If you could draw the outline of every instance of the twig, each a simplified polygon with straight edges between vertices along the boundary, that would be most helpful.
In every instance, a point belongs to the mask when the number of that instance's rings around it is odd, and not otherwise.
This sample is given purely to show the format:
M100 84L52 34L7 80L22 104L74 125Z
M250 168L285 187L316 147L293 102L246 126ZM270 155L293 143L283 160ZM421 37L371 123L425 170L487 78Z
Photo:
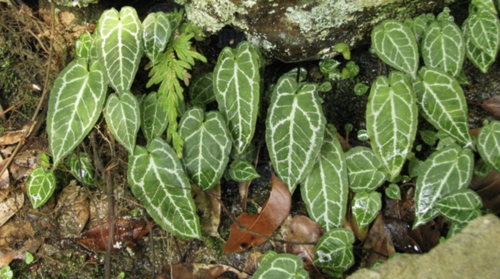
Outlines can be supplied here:
M2 112L0 113L0 117L4 116L4 114L15 108L17 106L28 98L28 96L25 96L24 98L17 102L13 105L8 108Z
M51 2L51 21L52 26L51 27L50 46L49 57L46 72L44 86L42 95L39 101L36 109L31 120L31 126L22 138L27 138L31 133L36 125L36 120L40 109L46 97L49 90L47 88L50 72L51 64L53 53L53 45L55 29L55 7L54 2ZM24 141L21 141L17 146L5 164L0 172L0 177L5 172L10 165L22 146L24 145Z
M108 241L106 246L105 269L105 279L111 279L111 254L113 247L114 243L115 231L115 225L114 202L113 179L114 170L106 173L105 177L106 177L107 194L108 210L108 222L109 226Z

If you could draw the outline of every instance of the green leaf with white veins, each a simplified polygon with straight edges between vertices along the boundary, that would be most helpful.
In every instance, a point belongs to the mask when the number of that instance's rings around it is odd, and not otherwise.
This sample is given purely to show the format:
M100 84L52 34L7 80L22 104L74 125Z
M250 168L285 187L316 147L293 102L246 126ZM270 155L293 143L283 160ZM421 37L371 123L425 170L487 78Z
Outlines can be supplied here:
M477 193L469 189L464 189L452 193L436 201L436 206L439 211L447 220L462 223L467 223L471 221L481 215L480 208L482 207L482 203L481 199Z
M231 165L229 170L229 174L232 179L238 182L246 182L260 177L260 176L256 171L254 167L250 162L242 160L235 160Z
M467 57L481 72L486 73L491 65L494 63L496 57L497 56L493 57L484 52L479 48L474 45L471 40L467 33L467 28L463 28L464 35L466 48L465 47ZM468 21L466 19L464 26L466 25Z
M482 9L477 12L470 14L467 19L467 23L465 26L467 29L467 34L471 40L472 43L482 51L492 57L496 57L498 51L500 46L500 22L496 14L486 9Z
M208 190L214 187L222 176L228 162L231 149L231 144L225 121L218 111L214 111L206 113L199 107L193 107L185 112L180 122L179 135L184 140L183 155L183 161L188 177L203 190Z
M350 230L343 228L334 228L322 236L316 246L314 254L314 264L319 267L341 273L350 268L354 264L353 245L355 239L354 234Z
M392 71L387 79L385 76L379 76L371 87L371 91L368 99L366 115L366 125L368 134L372 142L372 147L377 157L384 167L389 175L389 181L394 180L399 174L413 145L417 130L418 114L415 94L411 84L403 73Z
M140 108L137 99L129 92L123 92L120 98L115 94L110 95L107 102L104 115L110 131L117 140L127 149L130 154L133 154L137 135L140 125Z
M192 104L202 104L206 105L216 100L214 92L213 81L213 72L208 72L197 76L193 79L189 87L189 95Z
M151 13L144 19L143 24L144 29L142 35L144 50L147 56L150 60L152 65L158 64L158 58L159 54L165 50L167 43L171 36L173 31L170 22L167 17L165 13L161 12Z
M91 157L87 154L82 152L78 154L74 153L70 156L69 163L72 175L79 181L83 183L88 186L95 186L94 177L94 170L91 163Z
M319 156L311 172L301 184L301 193L311 219L318 223L325 231L330 231L331 229L341 227L343 223L347 205L348 196L348 186L347 165L345 161L343 150L336 136L336 128L331 124L327 124L325 130L324 139Z
M156 223L169 232L181 238L200 238L200 223L193 200L191 196L191 187L182 167L177 155L169 145L161 139L157 138L149 142L146 148L137 145L135 155L129 154L129 163L127 175L131 190L134 196L138 197Z
M478 137L478 151L482 158L490 168L494 169L495 171L500 172L500 122L495 120L490 123L486 121L483 123L483 127L480 131Z
M462 67L465 57L465 42L460 29L454 22L446 21L439 22L438 21L431 23L427 28L422 43L422 55L424 62L427 66L441 69L453 76L457 76Z
M431 154L426 160L420 169L416 187L415 200L415 214L416 216L413 228L425 223L434 218L439 214L436 201L450 194L467 187L472 177L473 172L474 160L472 151L468 148L461 148L458 144L453 144Z
M231 139L233 143L233 148L239 153L243 152L249 145L254 135L259 103L260 81L258 55L248 42L241 42L236 49L227 47L222 50L219 56L217 64L214 71L213 82L215 95L219 106L219 110L226 120Z
M354 197L352 201L352 212L357 224L358 228L361 229L372 222L376 218L382 207L381 194L377 192L373 192L369 193L364 191L362 192L357 192Z
M26 183L26 188L27 194L32 204L34 209L46 203L47 201L52 195L56 187L56 181L54 173L51 171L45 171L44 166L39 166L32 171Z
M432 14L422 14L418 16L413 20L413 30L416 37L417 41L420 41L423 37L427 28L428 25L435 21L435 16Z
M419 59L418 49L415 37L411 29L400 22L393 20L385 20L374 28L371 35L372 41L372 46L379 58L391 67L409 74L413 77L416 77L418 67Z
M168 124L167 119L167 115L161 106L161 103L158 96L158 92L152 92L141 99L140 104L140 111L141 129L147 140L151 140L156 137L160 137L166 129Z
M493 0L472 0L471 3L471 4L477 8L478 10L485 9L486 9L495 14L497 14L496 8L495 7L495 3L494 5ZM471 11L470 8L474 8L473 7L469 7L469 12Z
M141 43L142 25L134 8L128 7L123 7L120 12L113 8L105 11L101 16L97 25L96 30L98 37L96 44L97 54L110 84L120 95L130 90L131 85L138 69L143 50Z
M270 278L289 279L304 279L309 278L309 274L304 268L303 260L296 255L286 254L276 254L265 259L256 271L252 276L253 279L266 279Z
M325 125L326 121L322 111L321 100L318 94L317 88L317 84L307 83L303 83L297 84L296 79L288 76L282 76L278 81L274 90L268 112L266 123L266 142L273 165L278 175L288 187L292 194L299 182L303 181L312 169L315 163L323 141Z
M346 161L348 168L348 174L351 190L355 192L363 191L367 191L369 192L374 190L384 183L388 176L379 160L377 158L373 150L367 147L358 146L351 149L345 154Z
M86 58L79 58L71 62L59 75L55 81L50 95L47 119L47 129L49 145L53 160L53 168L56 168L61 159L72 151L84 138L89 132L98 119L102 110L106 97L107 87L104 75L98 62L92 63L89 70Z
M472 145L472 139L469 131L467 107L463 91L456 79L440 69L424 67L419 70L419 79L413 83L419 106L420 112L435 128L463 145Z
M93 43L93 38L87 33L83 33L76 42L75 45L75 56L78 58L90 58L90 50L91 46Z

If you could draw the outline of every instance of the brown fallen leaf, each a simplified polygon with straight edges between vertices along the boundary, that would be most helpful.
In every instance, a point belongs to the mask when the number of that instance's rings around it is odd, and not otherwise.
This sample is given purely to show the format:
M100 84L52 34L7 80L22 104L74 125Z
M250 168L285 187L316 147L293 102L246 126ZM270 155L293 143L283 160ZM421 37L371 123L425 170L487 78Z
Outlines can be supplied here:
M0 190L4 190L9 188L10 184L9 171L7 170L3 172L3 173L0 177ZM2 164L4 161L3 157L0 154L0 169L3 169L3 164ZM0 195L0 201L1 201L6 197L5 193L3 196L1 192Z
M489 173L485 178L481 178L476 175L474 175L470 184L470 188L477 192L477 193L481 198L483 203L483 207L492 211L492 213L497 215L500 214L500 174L494 170L490 169Z
M349 151L352 147L344 137L337 132L336 135L336 136L339 141L344 152L345 152Z
M2 133L0 137L0 145L9 145L20 142L24 137L30 127L29 125L25 125L21 130L13 131L7 131Z
M287 186L272 172L272 187L270 196L266 202L263 205L261 212L257 214L249 214L245 212L240 215L237 219L238 222L247 229L269 237L272 236L273 232L278 228L288 215L291 207L291 196ZM241 252L253 246L257 246L265 242L267 238L258 236L249 232L245 232L239 228L237 223L234 223L230 228L230 233L229 238L223 248L223 250L226 254L238 252Z
M219 182L215 187L208 191L204 191L199 188L196 184L191 185L191 194L193 198L196 205L197 211L200 215L200 219L201 227L202 231L211 236L219 238L218 228L220 224L220 209L221 211L220 203L213 196L219 197L221 195L220 184Z
M74 237L79 236L88 221L90 213L89 201L86 193L82 187L76 185L76 181L72 180L69 185L65 187L59 196L59 200L56 207L57 218L59 225L61 235L65 237Z
M225 265L217 264L209 265L211 264L193 263L194 264L188 263L184 264L177 264L172 266L170 270L163 272L156 277L158 279L213 279L226 279L224 278L245 279L250 278L250 275L242 272L233 267Z
M363 267L369 268L373 262L379 259L387 260L389 256L395 253L394 245L391 239L384 226L382 213L380 212L377 217L367 236L367 237L363 246L364 250L369 252L368 256L365 261Z
M34 253L40 245L41 241L33 238L35 233L29 222L17 221L11 220L0 227L0 269L4 266L9 265L12 260L17 259L24 259L26 252Z
M499 119L500 117L500 95L499 95L492 97L492 98L485 102L481 105L484 109L492 114L495 118Z
M24 201L24 195L22 191L15 191L7 195L7 198L3 199L0 203L0 227L6 222L21 208L22 208ZM4 194L4 192L1 193Z
M135 248L135 242L139 240L149 232L149 229L146 221L133 219L118 219L116 222L113 250L116 251L125 247L133 249ZM76 242L90 250L94 250L105 251L109 235L109 223L105 222L100 226L98 226L84 233L82 237L76 240Z
M310 272L321 273L313 263L315 245L307 244L290 244L290 242L315 243L319 241L321 237L325 232L318 223L315 222L305 216L295 214L290 225L290 233L286 240L288 241L285 245L286 253L295 254L304 261L304 268Z

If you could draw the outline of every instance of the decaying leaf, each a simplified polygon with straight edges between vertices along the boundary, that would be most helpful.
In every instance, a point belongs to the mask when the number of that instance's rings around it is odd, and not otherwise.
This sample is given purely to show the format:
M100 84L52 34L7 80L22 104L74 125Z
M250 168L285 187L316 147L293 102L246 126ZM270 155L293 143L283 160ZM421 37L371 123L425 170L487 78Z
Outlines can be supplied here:
M271 194L268 200L263 204L261 212L257 214L242 213L237 219L238 222L247 229L270 237L277 228L278 228L288 215L291 207L291 196L287 186L273 173L272 176L272 185ZM237 223L234 223L230 228L230 233L229 238L223 248L223 251L227 254L237 252L241 252L252 246L257 246L265 242L268 238L260 237L249 232L245 232L239 228Z
M127 219L116 219L115 235L113 249L115 251L127 247L134 249L135 247L135 242L139 240L150 231L148 225L145 220ZM90 250L94 250L105 251L109 235L109 223L105 222L100 226L98 226L84 233L82 237L76 240L76 242Z
M29 129L31 125L26 125L22 127L22 129L14 131L6 131L1 134L0 139L0 146L3 145L9 145L14 144L22 140L23 140Z
M497 95L488 100L481 105L484 109L492 114L495 118L500 119L500 95Z
M363 247L364 251L370 251L369 254L364 263L364 267L370 267L374 261L379 260L377 259L387 260L389 256L395 253L394 245L389 235L384 227L382 213L379 213L375 221L368 234Z
M161 279L175 279L179 278L202 279L216 279L223 278L246 279L251 277L233 267L225 265L217 264L209 265L211 264L193 263L187 263L185 264L177 264L172 266L170 271L168 270L156 278Z
M0 203L0 227L8 220L21 208L22 208L24 201L24 195L21 191L17 191L14 193L12 193L8 195L6 199L3 199Z
M16 221L12 220L0 227L0 268L9 265L11 261L15 259L24 260L27 251L34 254L42 241L33 237L35 233L29 222Z
M201 228L203 232L210 236L221 238L218 232L218 228L220 224L220 204L210 193L218 197L221 195L220 183L217 183L215 187L207 191L203 191L195 184L191 184L191 193L197 209L197 211L200 216Z
M476 175L474 175L470 184L470 188L476 191L481 198L483 203L483 208L491 210L493 214L500 214L500 173L499 173L491 169L485 178L481 178Z
M288 242L315 243L319 241L321 237L325 232L318 223L315 222L305 216L295 214L290 225L290 233L287 239ZM319 269L313 264L315 245L307 244L295 244L285 243L286 253L287 253L296 255L304 261L304 269L310 272L319 273Z
M89 218L90 211L88 198L82 187L76 185L76 180L71 181L69 186L66 186L60 194L58 203L56 207L56 212L58 212L58 221L61 234L66 237L74 237L79 236Z

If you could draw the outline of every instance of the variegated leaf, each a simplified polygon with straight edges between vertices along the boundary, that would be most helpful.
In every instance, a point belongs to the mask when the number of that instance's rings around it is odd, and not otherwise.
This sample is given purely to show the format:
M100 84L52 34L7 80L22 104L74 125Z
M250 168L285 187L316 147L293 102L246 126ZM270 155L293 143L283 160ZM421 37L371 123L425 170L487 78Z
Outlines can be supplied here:
M438 22L434 22L427 27L422 43L421 51L424 62L427 66L441 69L453 76L457 76L462 67L465 57L465 42L460 29L454 22L446 21L442 21Z
M254 167L250 162L242 160L235 160L231 165L229 170L229 174L232 179L238 182L246 182L260 177L260 176L256 171Z
M401 191L398 185L394 183L391 183L385 190L385 192L386 196L392 199L399 200L401 199Z
M388 79L384 76L379 76L371 87L370 95L368 99L366 115L366 125L368 134L371 140L373 150L379 160L385 168L389 176L390 181L394 180L399 174L413 145L417 130L418 114L415 94L411 84L403 73L399 72L391 72Z
M95 186L94 177L94 169L93 169L90 156L84 152L78 154L74 153L70 156L69 163L72 175L79 181L83 183L88 186Z
M297 84L295 78L287 76L282 76L278 81L274 90L268 112L266 123L266 142L273 165L279 177L283 180L293 194L296 187L308 174L312 169L323 142L324 132L326 121L322 111L321 100L318 95L316 84L308 83L303 83Z
M353 245L355 239L354 234L350 230L343 228L334 228L322 236L316 246L314 256L314 263L315 265L333 272L342 274L346 270L350 268L354 264Z
M158 58L159 54L165 50L167 43L171 36L173 32L170 22L167 17L165 13L161 12L151 13L144 19L143 24L144 29L142 35L143 46L147 57L150 59L152 65L158 64Z
M192 104L196 105L197 104L201 104L206 105L216 100L214 92L213 81L213 72L208 72L197 76L194 78L189 87L189 94Z
M140 108L137 99L129 92L123 92L120 98L117 94L110 95L107 101L104 115L110 131L117 140L127 149L130 154L133 154L137 135L140 125Z
M467 28L466 32L469 37L474 45L482 51L489 55L491 57L496 57L498 51L500 46L500 22L496 14L487 9L481 9L476 12L469 15L465 28Z
M259 267L252 276L253 279L266 279L270 278L291 279L304 279L309 278L309 274L304 268L303 260L297 256L289 254L277 254L267 256L264 262L264 257Z
M77 41L76 40L75 47L75 57L78 58L84 58L89 59L90 57L90 49L94 41L91 36L91 35L87 33L83 33Z
M134 8L130 7L123 7L120 12L113 8L102 13L96 28L97 35L96 48L99 60L104 67L104 71L110 84L120 95L130 90L132 82L133 82L143 53L143 49L141 43L142 29L142 25Z
M463 190L456 191L436 201L436 206L438 211L448 220L453 222L466 223L471 221L481 215L480 207L482 207L482 203L481 199L477 193L469 189L461 189Z
M472 8L477 8L478 10L485 9L486 9L495 14L497 14L496 8L495 7L495 3L494 5L493 0L472 0L471 3L472 5L470 6L475 6ZM471 10L472 7L469 7L469 12L474 12L474 10Z
M183 160L188 177L203 190L209 190L215 186L222 176L229 160L229 154L231 150L231 144L225 121L218 111L214 111L206 113L199 107L193 107L185 112L180 122L179 135L184 140L183 155Z
M251 144L250 144L247 149L240 154L237 154L235 150L236 149L232 149L230 155L231 158L235 160L242 160L250 162L252 162L255 160L257 151L255 145Z
M422 14L413 19L413 29L417 42L421 40L423 38L428 25L435 21L435 17L433 14L427 13L429 14Z
M47 201L52 195L56 187L56 181L54 173L51 171L46 171L43 166L39 166L32 171L26 183L26 191L29 198L32 204L34 209L35 209L46 203Z
M374 152L369 147L358 146L349 150L345 155L346 161L348 168L348 176L351 190L355 192L364 191L370 192L379 187L388 178L388 174L383 170L383 166L377 158Z
M415 216L414 228L429 221L437 216L439 212L436 205L436 201L450 194L467 187L472 177L474 162L473 154L471 150L467 148L461 148L458 144L453 144L433 153L426 160L420 170L417 180L415 199Z
M494 63L496 55L495 57L493 57L484 52L479 48L474 45L471 40L467 34L467 29L464 29L464 33L466 49L465 48L467 57L481 72L486 73L489 69L490 66Z
M468 146L473 144L469 131L467 107L463 91L456 79L440 69L424 67L419 70L419 78L413 84L420 109L420 113L437 129L441 132L452 138L461 144Z
M181 238L200 238L200 223L193 200L191 196L191 187L177 156L171 147L162 139L156 138L149 142L146 148L140 146L136 146L136 153L129 155L129 163L127 175L129 183L133 194L140 199L142 203L156 223L169 232Z
M500 172L500 122L495 120L490 123L486 121L483 123L483 127L480 131L478 137L478 141L477 145L479 153L488 166L498 172Z
M372 222L376 218L382 207L381 194L377 192L367 192L364 191L356 193L352 201L352 212L357 224L358 228L361 229Z
M260 81L258 56L248 42L241 42L236 49L227 47L222 50L219 56L217 64L214 71L213 82L214 90L221 114L223 115L227 123L231 139L233 143L233 148L239 153L243 152L249 145L254 134L259 103Z
M312 171L301 185L301 193L311 219L318 223L321 227L327 231L342 226L346 212L348 196L348 187L347 164L346 164L343 150L336 136L336 128L331 124L327 124L325 131L324 138L320 153Z
M140 111L141 129L147 140L151 140L156 137L160 137L166 129L168 124L167 119L167 115L161 106L161 103L158 96L158 92L152 92L143 97L140 102Z
M101 67L98 62L92 63L89 71L86 58L80 58L71 62L59 75L55 81L50 95L47 119L47 129L49 144L53 159L53 167L56 168L61 159L72 151L81 142L91 129L99 117L103 107L106 97L107 87Z
M371 35L372 41L372 46L379 58L390 66L409 74L413 77L416 77L418 67L419 59L418 49L415 37L411 29L399 21L391 20L385 20L374 28Z

